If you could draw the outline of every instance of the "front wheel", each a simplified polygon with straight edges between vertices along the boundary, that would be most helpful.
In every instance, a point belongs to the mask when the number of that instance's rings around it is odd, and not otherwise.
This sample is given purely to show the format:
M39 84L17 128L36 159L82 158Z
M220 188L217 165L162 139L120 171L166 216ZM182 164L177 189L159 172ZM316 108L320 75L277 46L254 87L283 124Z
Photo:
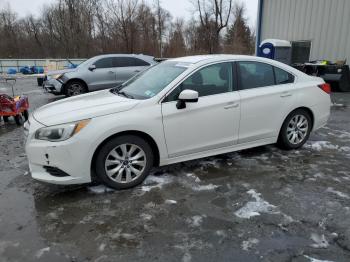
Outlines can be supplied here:
M312 128L312 122L310 114L306 110L298 109L289 114L283 124L279 134L278 143L279 146L284 149L297 149L303 146L308 139Z
M130 135L117 137L109 141L104 145L102 147L98 153L96 160L96 172L99 179L108 186L117 189L125 189L133 187L143 182L149 173L153 165L153 151L149 144L143 139L139 137Z
M68 97L76 96L79 95L83 94L87 92L86 88L82 82L77 81L73 81L73 82L68 83L65 91L65 95Z

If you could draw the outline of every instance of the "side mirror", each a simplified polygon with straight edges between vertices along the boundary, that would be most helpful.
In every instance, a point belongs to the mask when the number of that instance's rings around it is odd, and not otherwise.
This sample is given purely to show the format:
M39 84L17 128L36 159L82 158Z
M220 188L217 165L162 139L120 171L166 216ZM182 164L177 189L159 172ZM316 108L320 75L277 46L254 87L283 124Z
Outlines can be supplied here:
M182 109L186 108L186 103L194 103L198 102L198 99L199 95L197 91L186 89L187 90L183 90L179 95L177 105L176 104L177 109Z
M87 68L91 71L94 71L96 69L96 65L92 64L94 65L89 66L89 68Z

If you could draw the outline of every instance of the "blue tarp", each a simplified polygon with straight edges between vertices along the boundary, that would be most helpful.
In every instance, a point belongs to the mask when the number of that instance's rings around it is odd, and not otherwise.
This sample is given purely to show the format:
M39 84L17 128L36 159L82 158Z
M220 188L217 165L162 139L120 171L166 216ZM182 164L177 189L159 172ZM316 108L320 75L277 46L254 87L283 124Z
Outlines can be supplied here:
M7 70L7 74L16 74L17 72L18 71L14 68L10 68Z
M31 66L23 66L25 67L21 67L20 70L21 73L26 75L29 74L40 74L44 73L44 71L43 67Z

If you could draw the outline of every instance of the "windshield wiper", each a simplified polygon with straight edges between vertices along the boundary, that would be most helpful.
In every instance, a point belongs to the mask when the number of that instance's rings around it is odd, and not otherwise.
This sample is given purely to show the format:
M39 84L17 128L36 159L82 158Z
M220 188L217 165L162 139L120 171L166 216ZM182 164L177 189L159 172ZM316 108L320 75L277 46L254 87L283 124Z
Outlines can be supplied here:
M121 95L127 98L133 99L135 98L131 95L126 93L127 92L121 91L117 91L116 94Z
M110 92L114 93L114 94L120 91L123 86L124 85L120 84L119 85L111 89L110 88Z

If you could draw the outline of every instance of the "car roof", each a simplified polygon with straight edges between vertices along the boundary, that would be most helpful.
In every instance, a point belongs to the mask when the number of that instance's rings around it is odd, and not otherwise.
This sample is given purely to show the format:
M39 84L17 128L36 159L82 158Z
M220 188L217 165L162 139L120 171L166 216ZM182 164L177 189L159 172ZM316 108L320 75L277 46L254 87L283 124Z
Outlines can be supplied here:
M115 57L133 57L140 58L148 62L154 62L154 57L142 54L102 54L104 55L99 55L92 58L97 59L102 58Z
M265 61L265 63L267 59L254 56L242 55L221 54L216 54L212 55L203 55L189 56L170 59L168 61L180 62L185 63L189 63L194 64L202 62L211 62L229 60L248 60L261 61Z
M298 70L288 65L282 63L275 60L270 59L261 57L245 55L218 54L214 54L216 55L201 55L182 57L166 60L168 61L172 61L180 63L186 63L198 66L204 65L210 63L230 61L230 60L235 61L233 60L242 61L250 61L266 63L283 69L294 74L295 75L301 76L305 75Z

